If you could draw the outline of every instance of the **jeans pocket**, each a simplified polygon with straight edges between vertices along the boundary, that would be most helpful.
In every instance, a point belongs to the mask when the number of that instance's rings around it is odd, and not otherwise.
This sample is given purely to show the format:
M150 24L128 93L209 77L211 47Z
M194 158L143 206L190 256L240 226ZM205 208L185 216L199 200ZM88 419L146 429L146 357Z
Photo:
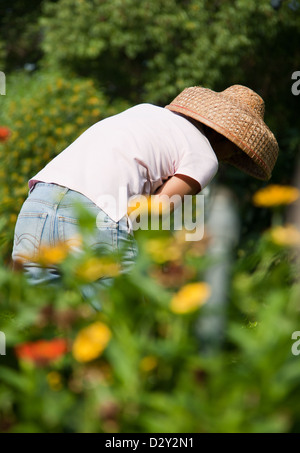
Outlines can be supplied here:
M107 254L113 252L115 242L114 237L116 234L116 229L112 228L110 224L106 223L96 223L94 228L85 232L83 238L80 229L78 220L75 218L64 216L58 216L58 230L59 240L65 243L72 245L78 240L90 248L101 253Z
M59 242L64 243L71 246L74 243L80 243L81 241L80 231L79 226L78 220L74 218L65 216L58 216L58 238Z
M28 262L32 261L36 258L41 241L41 239L48 213L27 212L25 213L20 213L17 219L14 235L14 241L12 255L13 261L17 261Z

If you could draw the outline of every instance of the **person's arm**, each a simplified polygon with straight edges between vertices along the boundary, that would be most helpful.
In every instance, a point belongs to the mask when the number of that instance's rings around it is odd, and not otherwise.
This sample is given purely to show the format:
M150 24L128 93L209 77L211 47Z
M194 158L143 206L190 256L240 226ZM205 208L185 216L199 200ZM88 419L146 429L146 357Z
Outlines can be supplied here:
M177 174L170 178L163 184L157 189L154 195L166 195L171 198L173 195L180 195L182 199L186 195L195 195L201 191L201 186L196 180L185 175Z

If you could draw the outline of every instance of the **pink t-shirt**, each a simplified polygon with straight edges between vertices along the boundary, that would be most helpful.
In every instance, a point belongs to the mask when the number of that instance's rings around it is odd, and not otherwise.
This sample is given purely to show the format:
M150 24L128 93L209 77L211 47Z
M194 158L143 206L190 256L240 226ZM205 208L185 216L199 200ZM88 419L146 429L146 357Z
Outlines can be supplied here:
M216 173L218 168L218 160L207 138L194 126L186 119L167 109L150 104L141 104L128 109L123 112L98 122L89 128L64 150L45 166L42 170L29 180L29 189L38 181L58 184L79 192L91 200L115 221L120 220L127 212L127 203L130 197L143 194L148 195L152 194L171 176L178 174L187 175L200 183L202 189L209 183Z

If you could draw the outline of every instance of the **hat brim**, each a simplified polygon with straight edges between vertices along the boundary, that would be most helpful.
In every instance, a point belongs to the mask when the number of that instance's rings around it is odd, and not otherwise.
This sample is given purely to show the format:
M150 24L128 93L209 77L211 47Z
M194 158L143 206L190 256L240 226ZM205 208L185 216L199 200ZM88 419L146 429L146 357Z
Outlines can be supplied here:
M200 122L213 129L224 136L238 147L244 153L239 153L227 162L258 179L265 180L269 180L278 155L278 144L273 134L262 119L243 105L234 99L230 98L206 88L198 87L193 87L185 90L171 103L165 107L170 110L192 118Z

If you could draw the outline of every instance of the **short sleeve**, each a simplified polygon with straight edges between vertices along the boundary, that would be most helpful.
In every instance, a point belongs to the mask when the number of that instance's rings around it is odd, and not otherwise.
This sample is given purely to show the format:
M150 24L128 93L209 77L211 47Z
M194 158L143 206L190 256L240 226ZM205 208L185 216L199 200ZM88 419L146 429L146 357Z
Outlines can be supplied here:
M215 155L212 150L205 149L205 144L195 152L189 151L185 152L179 162L177 167L175 170L174 175L178 174L182 174L187 176L195 180L200 184L202 189L208 185L218 171L218 161Z

